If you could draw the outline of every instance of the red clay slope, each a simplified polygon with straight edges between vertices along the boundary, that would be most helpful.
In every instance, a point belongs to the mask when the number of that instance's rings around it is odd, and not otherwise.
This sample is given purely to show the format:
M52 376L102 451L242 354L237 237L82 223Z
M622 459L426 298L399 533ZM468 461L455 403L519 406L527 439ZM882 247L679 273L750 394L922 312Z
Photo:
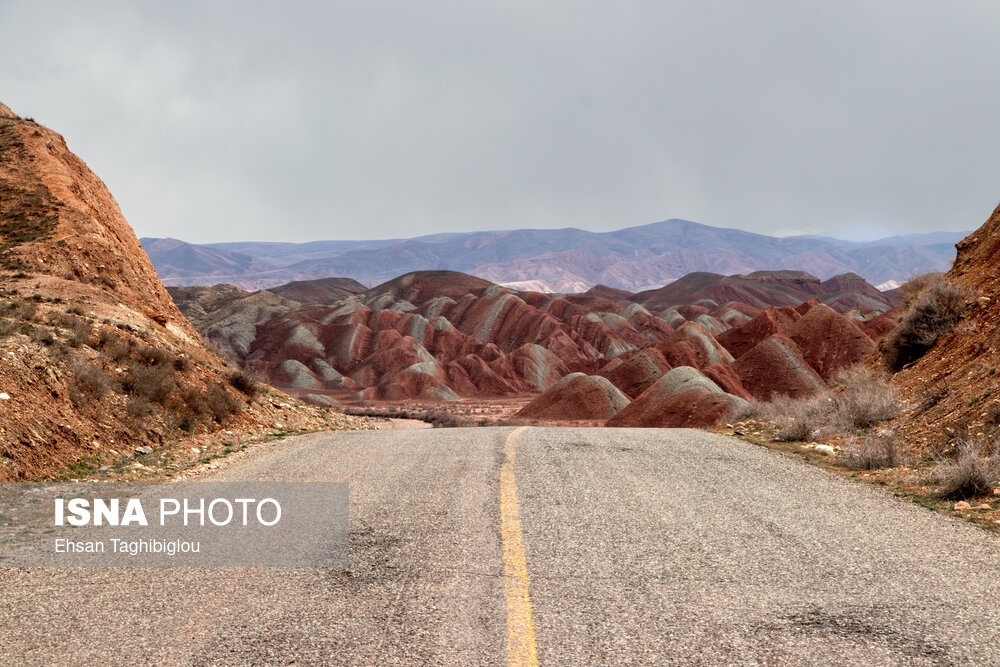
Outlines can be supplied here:
M716 424L728 415L746 405L746 401L726 393L713 382L692 367L679 367L668 372L629 405L606 422L607 427L702 427Z
M567 376L516 413L517 417L532 419L565 420L606 420L613 416L629 404L629 399L604 377L587 375L583 373L574 373Z
M907 435L907 442L926 452L934 452L947 442L964 433L996 438L1000 412L1000 304L1000 272L997 267L1000 256L1000 206L981 227L956 245L958 252L954 266L948 273L949 278L968 291L966 312L952 333L945 335L921 358L894 375L893 382L900 388L907 409L893 424Z

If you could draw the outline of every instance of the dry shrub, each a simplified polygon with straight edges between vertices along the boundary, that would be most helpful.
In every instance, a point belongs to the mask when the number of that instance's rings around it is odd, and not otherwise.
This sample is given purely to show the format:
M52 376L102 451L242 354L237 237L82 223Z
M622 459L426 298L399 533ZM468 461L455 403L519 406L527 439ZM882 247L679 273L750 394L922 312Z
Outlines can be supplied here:
M31 320L35 317L38 307L36 303L25 301L7 301L0 304L0 315L13 319L26 321Z
M139 396L131 396L127 401L125 407L126 416L137 423L142 423L157 414L158 408L147 400Z
M220 423L243 408L243 403L231 394L221 385L212 384L205 391L195 386L184 386L179 393L185 406L179 410L177 416L177 426L183 430L190 431L199 423L212 420Z
M137 357L140 362L148 366L156 366L172 364L174 360L174 356L168 351L162 348L154 346L142 344L137 347L135 351Z
M872 372L860 364L841 370L833 379L834 385L841 389L833 393L834 412L832 425L838 425L847 429L868 428L876 423L890 419L899 414L898 391L884 376Z
M954 460L941 462L935 469L935 473L942 485L940 491L942 498L965 499L989 493L995 484L1000 484L1000 451L995 448L992 453L988 452L987 444L981 440L960 440L957 446Z
M132 342L119 336L108 329L103 329L99 332L98 339L98 347L104 355L115 361L121 361L129 357L131 354L133 346Z
M952 283L942 274L930 274L913 279L918 282L913 288L915 293L910 299L909 307L896 328L885 339L884 361L887 367L895 372L924 355L940 337L952 331L964 313L966 294L961 288Z
M812 439L818 434L851 431L868 428L877 423L894 417L899 411L897 392L884 376L874 373L860 364L840 371L834 379L834 389L799 398L779 397L767 403L759 403L740 412L738 418L752 417L774 421L778 424L777 439L784 441L800 441Z
M804 441L812 439L823 427L829 423L832 409L828 394L824 392L815 395L793 399L788 398L775 400L768 404L768 412L771 418L779 424L779 429L775 437L781 441Z
M131 395L140 397L157 404L164 405L174 389L176 385L173 368L169 366L147 366L141 363L134 363L129 366L122 384L124 391Z
M911 277L899 287L899 295L902 301L903 308L909 308L925 289L934 284L946 279L945 273L940 272L917 273Z
M112 385L110 379L100 366L78 359L72 363L70 369L72 376L72 380L70 384L70 400L78 407L89 401L94 401L99 399L111 390Z
M62 314L55 319L58 325L68 330L71 334L70 340L74 347L78 346L81 343L89 345L92 333L92 327L86 320L67 314Z
M37 342L39 342L47 346L53 345L56 341L55 336L51 330L45 327L39 327L32 327L29 332L31 339Z
M19 323L12 320L0 318L0 337L4 337L9 336L17 332L20 326Z
M237 371L228 377L230 385L248 397L252 398L260 392L261 388L261 383L251 374L245 371Z
M206 395L206 402L209 410L214 419L220 423L225 419L230 416L237 413L243 409L244 404L220 385L214 384L208 388Z
M891 434L881 436L870 434L857 437L850 437L842 460L844 467L853 470L871 470L896 467L902 463L901 456L896 438Z

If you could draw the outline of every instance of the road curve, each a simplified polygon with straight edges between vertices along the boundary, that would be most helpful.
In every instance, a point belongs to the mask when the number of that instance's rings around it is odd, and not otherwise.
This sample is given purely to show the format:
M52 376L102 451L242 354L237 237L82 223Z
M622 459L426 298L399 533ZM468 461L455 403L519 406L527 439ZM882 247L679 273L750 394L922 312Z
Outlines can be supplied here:
M212 477L214 481L349 481L351 499L351 565L348 570L234 568L212 569L0 569L0 664L390 664L501 665L511 662L576 665L655 664L1000 664L1000 538L765 449L698 430L481 428L312 434L260 448Z

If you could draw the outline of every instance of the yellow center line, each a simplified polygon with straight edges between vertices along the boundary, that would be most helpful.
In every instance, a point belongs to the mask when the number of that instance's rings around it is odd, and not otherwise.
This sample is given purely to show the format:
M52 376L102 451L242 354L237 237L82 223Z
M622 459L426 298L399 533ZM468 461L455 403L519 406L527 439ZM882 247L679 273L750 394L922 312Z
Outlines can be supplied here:
M508 666L538 666L525 551L519 514L514 469L516 449L516 436L528 427L522 426L511 432L506 439L504 450L506 461L501 465L500 482L501 526L503 552L507 622Z

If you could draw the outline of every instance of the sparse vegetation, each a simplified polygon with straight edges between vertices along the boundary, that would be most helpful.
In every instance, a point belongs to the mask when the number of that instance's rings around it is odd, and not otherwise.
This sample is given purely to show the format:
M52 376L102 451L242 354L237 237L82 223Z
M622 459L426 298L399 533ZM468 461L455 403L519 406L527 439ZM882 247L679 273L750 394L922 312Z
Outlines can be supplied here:
M887 379L876 374L859 364L841 371L833 379L835 390L832 394L834 408L833 425L850 430L868 428L875 424L892 418L899 412L898 393L896 389Z
M141 423L158 413L157 408L147 400L139 396L130 396L126 402L125 407L125 414L135 423Z
M72 381L70 385L70 400L78 407L89 401L98 400L111 390L112 384L109 377L100 366L77 358L71 365Z
M18 300L10 300L0 304L0 316L19 320L28 321L33 320L37 312L38 307L36 303L28 301Z
M956 447L954 460L941 461L934 471L941 484L940 495L945 498L956 499L968 499L991 492L994 486L1000 483L1000 450L993 446L993 452L984 440L971 439L959 441Z
M245 371L238 371L229 376L229 382L232 387L250 398L255 397L261 390L261 383L251 374Z
M897 440L893 434L879 435L868 434L860 436L851 436L844 450L842 462L845 467L851 470L874 470L884 468L891 468L901 464L901 456Z
M965 311L965 292L946 278L943 274L927 274L913 278L907 285L912 285L904 293L904 300L910 305L896 329L887 336L884 351L884 362L889 369L895 372L900 370L906 365L922 357L942 335L952 332Z
M895 388L884 378L861 365L856 365L840 372L833 380L832 389L808 396L795 399L782 397L763 404L757 404L741 413L737 418L757 417L777 422L779 428L775 436L782 441L802 441L811 439L822 433L852 432L869 428L877 423L894 417L899 412L898 395Z
M130 340L121 337L107 329L102 329L98 336L98 347L106 356L115 361L121 361L127 358L131 355L133 344Z
M89 344L93 329L87 320L68 314L63 314L56 318L57 324L70 332L72 338L79 344Z
M232 415L237 413L243 409L244 404L223 387L217 384L210 385L206 393L206 402L209 410L213 418L220 423Z
M148 366L140 362L134 362L128 368L122 384L123 389L126 393L143 398L153 403L164 405L176 385L173 368L169 366Z
M135 349L136 356L141 363L149 366L172 365L174 357L170 352L160 347L142 344Z

